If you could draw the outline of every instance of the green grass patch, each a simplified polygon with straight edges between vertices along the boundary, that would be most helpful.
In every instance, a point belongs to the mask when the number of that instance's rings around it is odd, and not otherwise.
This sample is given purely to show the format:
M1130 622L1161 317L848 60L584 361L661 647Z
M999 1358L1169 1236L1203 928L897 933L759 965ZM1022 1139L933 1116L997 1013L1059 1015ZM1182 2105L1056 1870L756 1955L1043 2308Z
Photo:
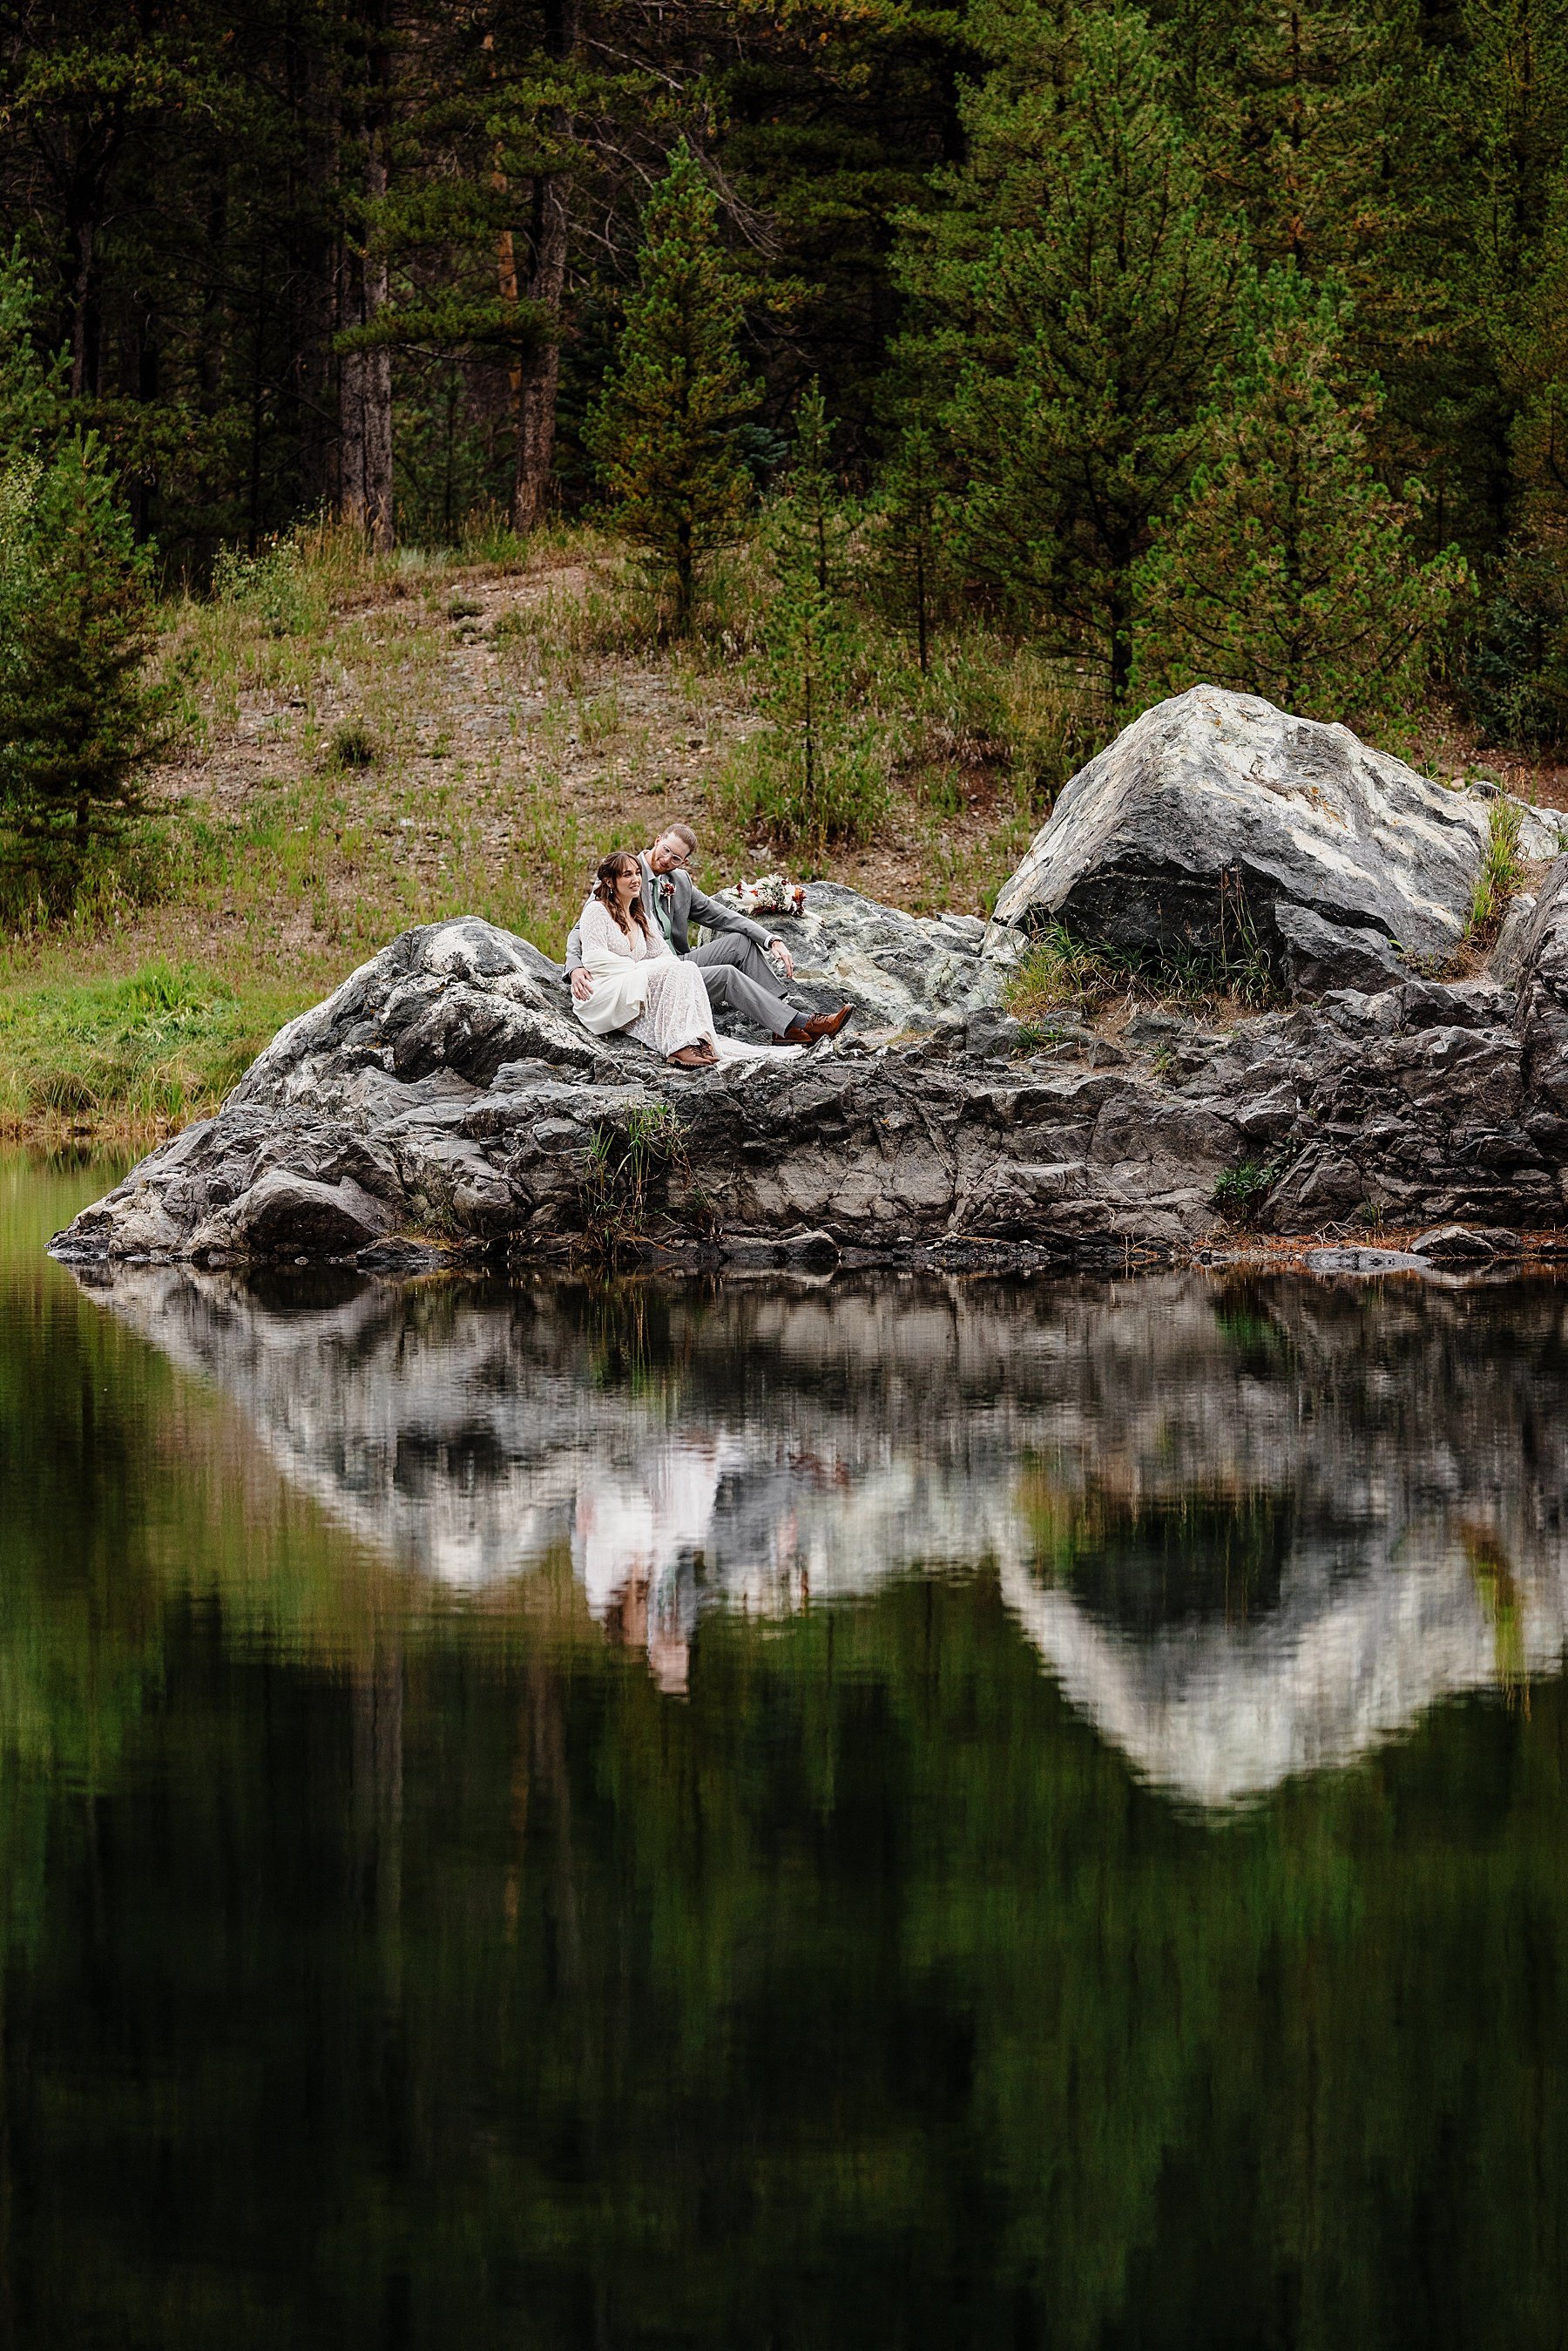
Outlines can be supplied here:
M280 992L244 998L223 981L160 961L119 979L12 988L0 993L0 1123L18 1129L56 1121L151 1124L180 1121L215 1106L296 1003Z
M1211 1196L1211 1203L1235 1223L1251 1227L1282 1172L1278 1165L1248 1159L1221 1173Z
M1062 925L1051 923L1037 932L1025 959L1016 970L1006 991L1006 1007L1028 1031L1041 1035L1050 1028L1052 1016L1068 1010L1085 1015L1100 1008L1127 984L1125 970L1099 951L1073 937Z
M1057 921L1045 924L1035 932L1028 954L1015 972L1006 995L1007 1008L1030 1030L1042 1031L1053 1015L1067 1009L1092 1016L1119 994L1195 1011L1266 1011L1282 1001L1280 988L1256 932L1243 893L1222 877L1214 925L1208 937L1136 954L1079 940Z
M1522 811L1516 802L1501 797L1490 802L1488 837L1472 899L1467 934L1469 943L1482 946L1491 945L1500 931L1508 904L1518 891L1523 872L1519 847Z

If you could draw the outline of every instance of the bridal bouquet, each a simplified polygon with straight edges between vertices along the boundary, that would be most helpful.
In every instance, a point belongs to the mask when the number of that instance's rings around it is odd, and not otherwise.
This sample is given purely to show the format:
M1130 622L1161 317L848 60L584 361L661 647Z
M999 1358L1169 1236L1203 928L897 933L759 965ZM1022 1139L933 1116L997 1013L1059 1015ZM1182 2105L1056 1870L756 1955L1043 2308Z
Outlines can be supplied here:
M742 879L737 887L736 895L741 910L751 914L763 914L798 916L804 909L805 885L789 883L782 874L769 873L750 882Z

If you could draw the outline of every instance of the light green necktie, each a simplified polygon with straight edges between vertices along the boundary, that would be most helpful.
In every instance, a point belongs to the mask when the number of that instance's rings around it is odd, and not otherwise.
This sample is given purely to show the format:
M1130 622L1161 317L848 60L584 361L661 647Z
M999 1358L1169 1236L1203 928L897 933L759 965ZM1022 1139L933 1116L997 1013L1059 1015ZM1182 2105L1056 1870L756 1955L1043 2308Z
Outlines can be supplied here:
M668 877L652 877L651 887L655 917L667 945L672 946L673 885L667 892L664 885Z

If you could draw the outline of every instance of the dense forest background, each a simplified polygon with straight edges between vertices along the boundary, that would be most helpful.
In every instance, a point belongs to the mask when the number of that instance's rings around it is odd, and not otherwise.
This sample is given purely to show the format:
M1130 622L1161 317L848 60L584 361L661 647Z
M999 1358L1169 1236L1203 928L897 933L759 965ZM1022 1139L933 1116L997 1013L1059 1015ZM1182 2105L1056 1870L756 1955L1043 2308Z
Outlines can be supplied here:
M67 357L69 401L110 453L139 536L171 575L204 580L216 555L335 508L379 544L457 540L484 515L521 535L599 496L586 421L613 359L649 196L684 142L700 165L736 289L753 395L735 443L761 496L786 464L805 392L820 383L836 482L879 496L895 589L919 575L919 627L947 606L994 614L1085 664L1119 702L1255 644L1259 580L1297 567L1292 612L1387 673L1414 651L1500 740L1552 741L1568 726L1568 16L1561 0L1157 0L1147 12L1012 0L936 8L912 0L514 0L507 6L402 0L55 1L5 8L0 51L0 234L17 241L38 294L34 334ZM1255 680L1289 690L1288 647Z

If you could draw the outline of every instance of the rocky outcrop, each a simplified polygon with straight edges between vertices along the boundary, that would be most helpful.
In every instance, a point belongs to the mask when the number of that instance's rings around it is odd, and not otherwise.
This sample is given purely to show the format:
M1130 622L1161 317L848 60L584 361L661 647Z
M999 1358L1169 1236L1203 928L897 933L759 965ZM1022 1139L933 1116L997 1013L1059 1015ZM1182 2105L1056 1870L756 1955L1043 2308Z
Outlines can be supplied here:
M808 1002L857 1005L855 1027L799 1060L764 1056L699 1074L672 1071L630 1043L592 1038L574 1017L560 969L524 941L475 919L410 930L273 1040L215 1117L165 1144L57 1240L61 1255L234 1263L295 1257L385 1263L414 1243L549 1254L599 1236L763 1263L929 1254L1088 1259L1186 1250L1240 1217L1268 1232L1345 1234L1358 1224L1549 1228L1568 1212L1568 860L1510 913L1490 970L1459 981L1420 976L1412 964L1445 958L1462 932L1489 824L1486 800L1429 782L1336 728L1291 718L1248 698L1200 687L1145 715L1075 779L999 904L997 921L908 915L836 884L812 884L798 917L778 916ZM1266 954L1309 1001L1220 1029L1167 1008L1096 1030L1064 1014L1027 1035L1002 1003L1032 921L1045 914L1137 954ZM1554 822L1523 811L1520 847L1530 857L1555 850Z
M1227 1204L1267 1231L1306 1232L1379 1218L1412 1226L1545 1227L1563 1221L1568 1154L1568 864L1555 869L1530 919L1511 988L1484 978L1449 986L1410 977L1373 994L1351 989L1222 1031L1169 1013L1142 1016L1113 1044L1083 1029L1032 1041L986 998L999 984L976 952L955 961L948 1002L925 1008L927 1034L820 1046L797 1061L756 1060L694 1076L670 1071L637 1048L591 1040L572 1017L557 973L523 942L475 921L409 933L274 1040L220 1112L165 1144L57 1239L59 1253L78 1258L178 1258L212 1264L306 1256L385 1262L397 1236L545 1253L570 1247L614 1198L617 1164L635 1157L639 1210L648 1238L767 1263L784 1258L1001 1251L1058 1258L1185 1249L1221 1228Z
M493 1587L568 1556L590 1612L605 1621L639 1579L663 1647L692 1642L700 1675L701 1612L727 1605L763 1618L870 1592L909 1571L993 1571L1017 1623L1068 1698L1144 1776L1193 1803L1223 1805L1258 1795L1292 1773L1349 1761L1451 1692L1519 1689L1560 1664L1568 1618L1568 1397L1557 1290L1541 1282L1476 1289L1158 1275L1140 1284L848 1279L582 1292L570 1283L390 1285L349 1272L243 1280L182 1268L124 1268L91 1278L94 1295L236 1406L281 1473L391 1564L465 1589Z
M1234 962L1259 951L1293 995L1314 995L1333 987L1376 990L1451 957L1463 935L1489 832L1491 802L1480 790L1450 789L1360 742L1347 728L1290 716L1260 699L1201 685L1145 712L1070 781L996 906L993 925L1005 930L1055 918L1075 936L1143 958L1192 956ZM1553 818L1521 808L1519 852L1527 862L1554 858L1564 845Z

